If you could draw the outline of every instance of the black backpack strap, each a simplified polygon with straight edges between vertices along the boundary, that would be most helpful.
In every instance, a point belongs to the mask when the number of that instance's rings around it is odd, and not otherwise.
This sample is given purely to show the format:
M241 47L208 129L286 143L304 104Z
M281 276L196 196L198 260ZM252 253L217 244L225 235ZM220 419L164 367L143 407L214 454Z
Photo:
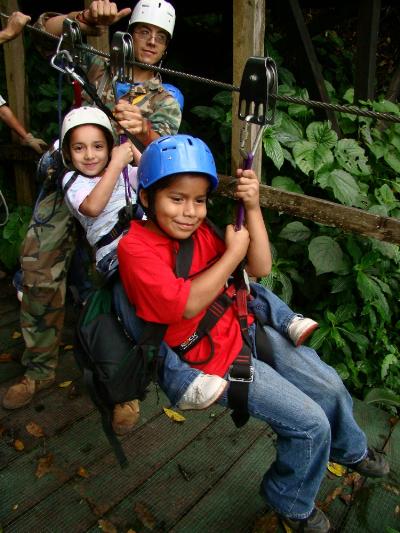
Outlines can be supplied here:
M83 370L83 379L93 403L95 404L100 413L101 417L103 430L108 440L121 467L122 468L126 468L129 463L121 444L112 427L113 407L105 403L98 394L94 381L93 371L86 367Z
M64 196L76 180L79 174L75 171L66 183L62 188L62 189Z
M175 268L175 273L177 277L181 277L187 279L189 275L193 257L194 246L194 242L192 236L187 239L179 241L179 248L176 259Z

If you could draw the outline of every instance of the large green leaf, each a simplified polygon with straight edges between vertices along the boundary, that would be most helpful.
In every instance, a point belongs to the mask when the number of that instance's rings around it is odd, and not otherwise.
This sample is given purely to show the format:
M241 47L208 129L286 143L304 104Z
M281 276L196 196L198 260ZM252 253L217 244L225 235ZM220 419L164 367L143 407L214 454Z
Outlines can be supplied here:
M201 118L209 118L213 120L219 121L223 121L225 116L225 111L221 107L217 106L209 107L211 106L196 106L191 109L192 113Z
M392 391L388 389L378 388L374 388L368 392L364 399L364 402L369 403L381 403L385 405L393 405L400 408L400 395L396 394Z
M303 139L303 131L301 125L296 121L292 119L289 115L285 113L281 113L279 128L277 128L276 135L277 140L282 144L290 148L294 145L294 143Z
M302 194L303 190L292 178L284 176L276 176L272 179L271 186L273 187L282 189L291 192L299 193Z
M389 371L389 369L391 365L396 365L394 366L398 367L399 361L395 355L391 353L385 356L381 366L381 377L383 381L386 377Z
M323 146L328 149L333 148L337 141L337 136L336 132L332 130L329 122L313 122L308 125L306 131L306 135L309 141L316 146Z
M400 173L400 153L395 147L391 146L389 146L387 150L386 150L384 154L384 158L386 162L395 172Z
M389 306L386 298L381 288L377 282L362 271L358 271L357 276L357 286L364 301L368 302L376 308L380 314L385 320L389 320L391 315Z
M279 237L286 239L293 242L299 242L307 240L310 237L311 233L310 229L301 222L296 221L286 225L279 234Z
M323 172L317 175L316 180L322 188L330 188L334 194L335 198L345 205L361 207L363 205L361 192L359 187L352 175L345 171L340 169L335 169L328 172Z
M320 236L320 237L313 238L308 247L310 261L311 261L318 275L331 272L338 273L345 273L347 270L347 265L342 251L338 243L330 237L326 236Z
M316 173L321 170L324 166L332 164L334 160L333 155L329 148L322 145L316 145L308 141L298 141L293 148L293 155L296 163L301 170L307 175L308 175L312 172Z
M284 162L284 157L283 153L282 148L278 140L273 136L272 132L268 136L263 137L263 144L266 155L271 159L276 167L277 167L279 171Z
M338 163L347 171L352 174L357 176L366 175L370 175L371 169L367 162L368 161L364 151L354 139L340 139L337 144L334 151Z

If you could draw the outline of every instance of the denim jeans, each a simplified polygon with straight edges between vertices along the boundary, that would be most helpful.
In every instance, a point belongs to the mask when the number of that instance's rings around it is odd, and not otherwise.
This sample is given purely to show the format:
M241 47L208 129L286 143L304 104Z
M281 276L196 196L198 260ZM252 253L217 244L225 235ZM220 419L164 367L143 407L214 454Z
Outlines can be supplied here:
M248 304L248 309L255 314L260 322L265 325L269 325L284 336L286 337L288 326L292 319L297 316L303 317L302 315L291 310L284 301L283 301L271 291L258 283L250 283L251 293L254 299L251 300Z
M352 406L352 399L335 370L320 360L316 352L310 348L303 346L296 348L287 340L271 327L263 327L269 337L273 359L274 368L257 359L255 354L253 362L255 372L254 380L249 386L248 408L250 415L267 422L277 434L277 458L265 474L262 483L262 490L268 503L280 514L293 518L307 518L314 508L316 496L325 473L328 460L344 464L351 464L363 459L367 452L366 436L354 420ZM227 407L227 391L218 402ZM250 327L250 334L254 343L255 326Z

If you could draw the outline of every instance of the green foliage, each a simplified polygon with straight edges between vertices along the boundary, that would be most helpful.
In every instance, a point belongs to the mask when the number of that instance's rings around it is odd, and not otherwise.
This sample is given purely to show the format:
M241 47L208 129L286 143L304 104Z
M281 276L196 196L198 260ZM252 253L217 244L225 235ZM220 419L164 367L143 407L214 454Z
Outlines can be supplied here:
M20 206L10 213L8 221L1 229L0 234L0 253L1 261L8 270L14 269L18 264L21 244L26 234L32 212L31 208L24 206Z

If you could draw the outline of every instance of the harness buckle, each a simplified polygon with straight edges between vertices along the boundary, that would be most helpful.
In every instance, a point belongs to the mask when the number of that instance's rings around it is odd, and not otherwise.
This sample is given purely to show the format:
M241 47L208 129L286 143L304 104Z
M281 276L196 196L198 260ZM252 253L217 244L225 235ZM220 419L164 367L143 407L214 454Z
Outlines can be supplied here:
M236 369L234 364L232 364L229 369L228 376L227 375L228 381L235 382L237 382L250 383L254 381L254 367L251 365L247 367L249 372L249 377L235 377L230 373L233 371L237 370L237 366Z

